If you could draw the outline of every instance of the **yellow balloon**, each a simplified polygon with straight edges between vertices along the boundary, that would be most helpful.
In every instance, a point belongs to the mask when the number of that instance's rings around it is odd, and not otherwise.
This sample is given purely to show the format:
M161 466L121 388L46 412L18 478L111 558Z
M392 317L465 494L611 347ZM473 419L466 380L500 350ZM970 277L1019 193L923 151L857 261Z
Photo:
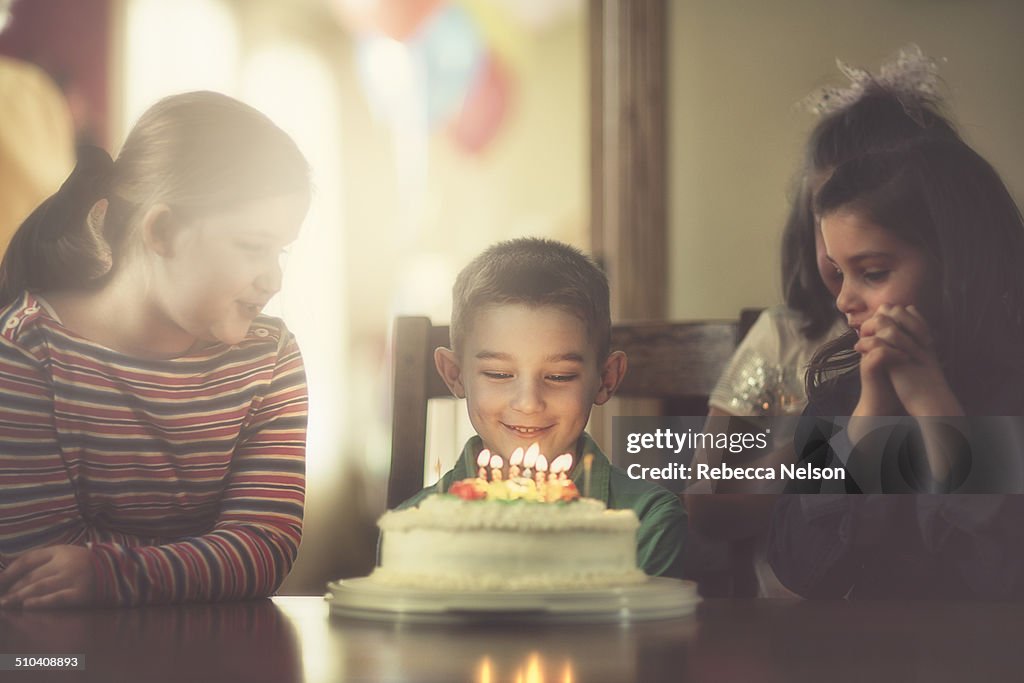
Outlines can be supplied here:
M488 49L498 56L504 65L512 71L518 73L528 61L530 40L519 21L510 15L506 9L489 0L457 0L457 4L461 5L470 15L476 23L484 42Z

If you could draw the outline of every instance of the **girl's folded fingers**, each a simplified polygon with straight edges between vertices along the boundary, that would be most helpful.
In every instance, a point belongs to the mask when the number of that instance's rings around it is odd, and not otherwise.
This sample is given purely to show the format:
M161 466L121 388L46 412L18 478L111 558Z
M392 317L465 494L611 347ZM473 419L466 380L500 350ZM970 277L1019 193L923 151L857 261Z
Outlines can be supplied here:
M893 306L887 314L895 323L919 345L925 348L930 348L932 341L930 329L927 323L917 310L912 306L907 307Z

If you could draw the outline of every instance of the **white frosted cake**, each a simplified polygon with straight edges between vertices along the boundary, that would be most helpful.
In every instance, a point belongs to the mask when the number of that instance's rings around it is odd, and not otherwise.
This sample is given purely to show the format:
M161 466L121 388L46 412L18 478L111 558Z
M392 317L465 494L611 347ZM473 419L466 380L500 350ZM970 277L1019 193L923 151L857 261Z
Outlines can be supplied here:
M579 499L568 502L545 503L531 500L467 500L455 495L441 494L425 498L418 507L385 513L377 523L382 533L381 564L369 578L384 585L445 590L515 590L586 589L644 583L646 576L636 565L638 517L632 510L608 510L600 500Z

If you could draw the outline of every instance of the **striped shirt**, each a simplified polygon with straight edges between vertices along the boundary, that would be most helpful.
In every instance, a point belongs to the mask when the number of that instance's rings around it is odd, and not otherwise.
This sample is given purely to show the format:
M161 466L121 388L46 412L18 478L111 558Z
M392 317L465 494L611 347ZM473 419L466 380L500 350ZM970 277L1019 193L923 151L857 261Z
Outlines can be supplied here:
M0 566L28 549L61 544L87 545L92 552L98 603L124 605L197 600L220 600L270 595L281 584L297 554L302 529L307 394L302 360L294 338L279 319L258 316L243 341L233 346L219 344L171 360L141 360L124 355L80 337L62 325L43 302L30 293L0 310Z

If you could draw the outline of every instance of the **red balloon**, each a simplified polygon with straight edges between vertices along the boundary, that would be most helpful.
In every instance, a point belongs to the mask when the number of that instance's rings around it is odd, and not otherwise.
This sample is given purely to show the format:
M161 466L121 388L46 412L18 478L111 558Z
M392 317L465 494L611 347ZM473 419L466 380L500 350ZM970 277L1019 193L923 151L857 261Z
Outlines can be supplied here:
M426 19L430 15L442 4L442 0L335 0L335 5L347 25L361 33L379 33L397 40L406 40L414 35Z
M508 71L496 58L493 54L488 54L457 118L452 122L449 131L457 145L465 151L472 154L478 154L493 140L506 116L511 103L513 92L511 76Z

